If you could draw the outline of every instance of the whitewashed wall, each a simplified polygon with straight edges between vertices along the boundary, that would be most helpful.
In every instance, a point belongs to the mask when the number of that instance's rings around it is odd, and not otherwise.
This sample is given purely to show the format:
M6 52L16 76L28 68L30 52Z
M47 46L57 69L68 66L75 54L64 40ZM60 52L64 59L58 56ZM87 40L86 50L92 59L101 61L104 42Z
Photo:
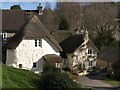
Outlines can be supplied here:
M6 60L7 58L6 63L7 65L17 67L16 64L17 66L16 55L16 50L10 49L8 49L7 52Z
M7 59L6 64L10 66L13 66L19 68L19 64L22 64L22 68L25 69L31 70L32 69L33 71L37 70L41 71L44 61L42 58L44 55L49 54L54 54L59 55L59 52L57 52L53 49L55 49L55 46L51 44L51 46L48 42L47 43L48 39L42 39L42 47L39 46L35 47L35 40L26 40L24 39L15 50L11 49L7 49ZM33 63L36 63L37 61L37 68L33 68Z
M68 61L67 64L68 62L68 66L71 70L73 67L73 61L72 54L67 54Z
M96 66L96 62L97 52L94 46L90 43L86 44L88 42L84 42L84 43L74 51L74 53L67 54L68 59L69 63L68 61L69 65L68 64L69 68L73 68L73 66L75 66L79 64L80 63L84 64L83 63L85 64L85 67L86 69ZM92 56L93 58L92 59L93 61L92 66L89 66L89 57L88 56ZM88 49L91 49L92 50L92 54L90 55L88 53ZM80 47L82 46L83 44L83 47Z

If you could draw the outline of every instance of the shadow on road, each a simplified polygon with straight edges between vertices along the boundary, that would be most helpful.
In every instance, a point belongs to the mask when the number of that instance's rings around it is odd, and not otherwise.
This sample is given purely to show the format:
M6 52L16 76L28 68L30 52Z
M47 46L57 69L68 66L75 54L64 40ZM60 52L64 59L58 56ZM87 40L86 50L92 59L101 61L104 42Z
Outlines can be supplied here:
M104 77L108 74L106 70L102 69L104 70L100 70L99 72L95 73L93 73L86 75L89 79L100 80L104 79L102 78Z

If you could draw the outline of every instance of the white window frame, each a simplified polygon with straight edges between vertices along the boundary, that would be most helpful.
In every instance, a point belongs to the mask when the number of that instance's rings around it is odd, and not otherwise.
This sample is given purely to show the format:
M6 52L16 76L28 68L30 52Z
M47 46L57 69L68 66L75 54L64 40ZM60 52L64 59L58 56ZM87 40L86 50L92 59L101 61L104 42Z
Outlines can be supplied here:
M6 40L7 38L7 32L3 32L2 35L3 40Z
M42 47L42 39L39 39L38 42L39 46Z
M91 55L92 54L92 50L90 49L88 49L88 54Z
M89 61L89 66L93 66L93 61Z
M37 39L35 39L35 47L37 47Z
M35 47L39 47L37 46L42 47L42 39L35 39Z

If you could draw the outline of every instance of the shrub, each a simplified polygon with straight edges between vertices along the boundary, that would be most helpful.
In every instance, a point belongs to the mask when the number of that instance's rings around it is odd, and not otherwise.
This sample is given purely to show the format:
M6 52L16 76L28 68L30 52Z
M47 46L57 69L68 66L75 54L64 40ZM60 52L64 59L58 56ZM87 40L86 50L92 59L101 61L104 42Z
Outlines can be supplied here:
M51 68L51 65L46 65L48 66L45 66L43 70L44 70L44 71L41 76L40 85L40 89L46 90L47 89L59 89L57 90L62 89L67 89L68 90L72 88L75 89L75 88L79 88L79 85L73 81L69 74L65 72L60 72L60 70L55 68L55 67L52 66Z
M53 65L51 64L45 64L43 67L43 73L46 73L50 71L53 71L56 72L61 70L57 68Z
M64 72L65 71L71 72L71 69L68 67L63 68Z
M120 63L114 63L116 64L112 65L113 71L113 76L116 80L120 81Z
M67 89L74 88L78 88L78 85L74 82L73 81L70 77L69 74L65 73L66 72L62 73L58 72L56 73L52 71L48 71L47 73L43 73L41 77L41 80L40 85L43 90L44 88L44 90L49 88L50 89Z

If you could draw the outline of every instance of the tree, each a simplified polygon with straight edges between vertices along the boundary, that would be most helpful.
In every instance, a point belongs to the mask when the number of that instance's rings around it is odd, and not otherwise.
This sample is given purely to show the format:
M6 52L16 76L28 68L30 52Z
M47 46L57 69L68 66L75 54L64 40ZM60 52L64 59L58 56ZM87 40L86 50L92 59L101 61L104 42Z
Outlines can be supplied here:
M120 27L120 2L117 3L118 9L118 13L117 18L119 29Z
M78 20L81 24L81 18L82 20L81 16L82 12L81 14L82 11L81 6L81 2L57 2L57 4L56 9L55 9L58 16L57 16L60 20L61 18L61 14L63 14L66 18L69 24L69 30L75 30L78 24Z
M11 9L17 9L21 10L22 8L21 9L20 5L14 5L9 8Z
M120 62L118 62L112 65L113 71L113 77L118 81L120 81Z
M67 20L64 15L62 15L60 21L60 23L58 29L61 30L68 30L69 28L69 26Z
M95 41L95 45L96 45L99 50L100 48L100 50L106 46L117 46L117 42L112 36L112 32L108 31L104 31L104 32L101 33L103 34L99 34L96 39Z
M51 9L51 4L48 2L46 2L45 9Z
M116 20L118 11L117 9L117 5L109 2L110 3L106 2L99 3L95 2L97 3L90 3L92 4L85 7L85 11L83 16L84 20L85 28L88 28L90 33L91 34L92 34L91 36L93 39L97 37L98 33L99 35L101 34L105 32L103 31L109 30L110 32L116 29L117 25L117 21Z
M45 12L42 14L44 14L42 18L43 18L42 21L43 19L43 23L50 32L57 29L55 29L56 27L56 23L54 17L55 19L54 11L50 8L46 7L43 12Z

